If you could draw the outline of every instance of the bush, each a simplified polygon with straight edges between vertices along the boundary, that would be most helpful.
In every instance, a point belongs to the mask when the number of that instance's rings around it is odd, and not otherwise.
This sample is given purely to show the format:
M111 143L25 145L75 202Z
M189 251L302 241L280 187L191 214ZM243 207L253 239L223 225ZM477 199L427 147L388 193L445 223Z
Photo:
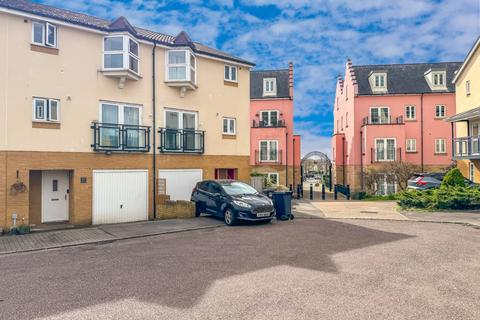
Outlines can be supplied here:
M372 201L386 201L397 200L398 197L397 194L381 195L370 195L366 194L359 200Z
M18 229L19 234L25 234L30 233L30 226L23 224L19 226Z
M449 209L453 210L458 209L472 209L478 207L480 204L480 189L473 187L458 186L454 187L442 187L438 189L426 190L427 191L408 190L398 195L398 203L402 208L407 209L415 208L417 209L440 210L444 210Z
M456 187L454 186L464 187L465 185L465 179L458 168L454 168L447 172L447 173L444 177L443 181L442 182L441 187L445 188L446 187Z

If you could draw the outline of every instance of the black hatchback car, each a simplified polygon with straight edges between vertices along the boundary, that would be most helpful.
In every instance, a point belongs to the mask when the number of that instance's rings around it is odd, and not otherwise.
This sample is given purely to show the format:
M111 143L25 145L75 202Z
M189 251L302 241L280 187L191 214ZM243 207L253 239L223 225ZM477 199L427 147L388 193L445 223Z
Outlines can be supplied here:
M257 221L271 221L274 215L274 207L272 202L268 197L257 192L254 188L247 184L239 181L231 180L208 180L197 183L192 192L191 201L195 202L196 214L197 217L204 212L223 218L227 225L234 225L238 220Z

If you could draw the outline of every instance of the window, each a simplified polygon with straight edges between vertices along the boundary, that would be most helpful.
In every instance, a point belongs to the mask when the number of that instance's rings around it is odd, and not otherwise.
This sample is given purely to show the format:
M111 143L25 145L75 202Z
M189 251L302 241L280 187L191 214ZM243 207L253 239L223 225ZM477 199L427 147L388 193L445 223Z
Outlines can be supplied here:
M465 85L466 87L466 94L467 96L470 95L470 80L467 80Z
M277 93L276 78L264 78L263 81L263 95L266 96L275 96Z
M55 122L59 122L60 110L60 101L56 99L38 98L33 98L33 121L42 121Z
M38 45L46 46L56 48L57 46L57 27L54 25L47 22L46 23L42 22L38 22L34 21L32 24L32 43Z
M474 171L475 173L475 167L473 162L470 162L469 165L469 180L473 182L475 182Z
M436 72L432 74L433 76L433 85L436 86L445 86L445 72Z
M264 126L277 126L278 124L278 111L261 111L261 125Z
M133 148L144 147L146 146L145 135L140 132L135 126L141 125L142 121L142 110L141 106L126 105L107 102L102 102L100 105L100 121L103 125L100 129L100 143L102 147L120 148L122 142L126 147ZM121 133L118 125L125 125L132 126L126 128L125 133Z
M199 149L201 145L201 135L196 134L198 119L197 121L198 114L194 112L171 110L165 110L165 134L163 142L166 150L175 151L175 150L194 151Z
M341 116L341 122L340 120L341 126L341 130L342 132L344 128L343 125L343 116Z
M376 157L376 161L395 161L396 146L396 142L394 138L386 138L384 139L376 139L375 142L376 148L375 153Z
M373 124L385 124L390 123L389 107L372 107L370 110L370 122Z
M267 173L266 178L267 178L267 182L272 185L278 185L279 183L279 173Z
M387 195L396 193L397 189L397 183L396 183L394 178L390 177L386 174L379 174L377 178L376 187L378 196L379 195Z
M226 179L233 180L237 179L237 169L235 168L216 168L215 171L215 179Z
M416 152L416 139L406 139L406 152Z
M237 82L237 68L238 67L234 66L225 65L224 74L224 80L228 81Z
M346 85L345 88L345 99L348 100L348 85Z
M260 141L260 161L269 161L273 162L278 160L278 141L274 140L264 140Z
M440 154L446 153L446 139L436 139L435 142L435 153Z
M196 59L192 52L188 50L171 50L167 52L167 60L166 77L167 81L189 81L196 84Z
M345 116L345 123L346 123L345 127L348 128L349 124L348 123L348 111Z
M378 74L374 76L374 83L375 87L380 88L384 88L385 86L385 77L387 77L383 74Z
M120 35L121 36L109 36L104 38L103 67L106 70L130 70L138 74L139 72L139 44L129 37Z
M236 119L232 118L223 118L223 134L231 135L235 135L236 133Z
M58 190L58 180L54 179L53 181L52 179L52 190L53 192L57 192Z
M406 106L405 117L406 115L406 120L415 120L416 118L416 111L415 106L411 105L407 105L409 106Z
M435 113L435 117L438 118L445 118L446 114L446 109L445 105L436 105Z

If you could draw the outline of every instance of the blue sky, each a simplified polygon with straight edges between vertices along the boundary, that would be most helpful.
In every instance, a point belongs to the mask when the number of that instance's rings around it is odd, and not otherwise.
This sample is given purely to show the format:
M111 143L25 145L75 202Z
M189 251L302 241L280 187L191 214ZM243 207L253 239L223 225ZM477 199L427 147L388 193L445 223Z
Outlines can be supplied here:
M303 136L302 153L318 150L330 153L330 138L332 131L332 107L334 99L336 75L343 74L346 60L349 56L355 64L367 64L446 61L462 61L475 40L480 34L480 0L395 0L299 0L293 1L271 0L213 0L209 1L193 0L128 0L123 1L111 0L35 0L40 2L109 19L125 16L135 25L148 28L159 32L175 35L185 29L194 40L224 50L255 62L258 69L287 68L289 60L295 63L295 131Z

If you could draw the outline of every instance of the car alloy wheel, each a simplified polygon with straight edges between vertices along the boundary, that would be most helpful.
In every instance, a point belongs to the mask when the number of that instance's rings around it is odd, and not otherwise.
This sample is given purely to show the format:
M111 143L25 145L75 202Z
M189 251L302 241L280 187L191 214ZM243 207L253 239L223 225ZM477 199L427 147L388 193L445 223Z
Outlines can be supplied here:
M228 208L225 212L224 215L224 220L226 224L230 226L234 225L236 220L234 214L232 210Z

